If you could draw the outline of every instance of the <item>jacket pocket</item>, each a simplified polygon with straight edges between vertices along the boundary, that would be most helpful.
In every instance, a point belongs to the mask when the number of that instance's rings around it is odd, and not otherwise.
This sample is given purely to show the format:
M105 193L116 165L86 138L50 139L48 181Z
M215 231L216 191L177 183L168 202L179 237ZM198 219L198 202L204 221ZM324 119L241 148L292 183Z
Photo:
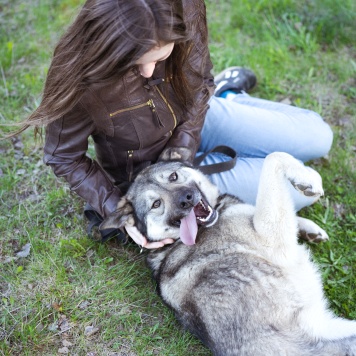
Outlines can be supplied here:
M149 99L148 101L144 103L131 106L126 108L120 109L109 114L111 118L123 113L147 107L149 107L155 120L157 127L160 128L164 127L164 125L160 118L156 108L156 106L153 100L154 99Z
M171 107L165 98L156 92L155 97L151 98L144 102L113 111L109 113L109 119L112 121L114 129L114 135L111 140L112 145L120 149L131 150L136 150L150 147L160 141L165 137L170 137L176 124L175 116Z

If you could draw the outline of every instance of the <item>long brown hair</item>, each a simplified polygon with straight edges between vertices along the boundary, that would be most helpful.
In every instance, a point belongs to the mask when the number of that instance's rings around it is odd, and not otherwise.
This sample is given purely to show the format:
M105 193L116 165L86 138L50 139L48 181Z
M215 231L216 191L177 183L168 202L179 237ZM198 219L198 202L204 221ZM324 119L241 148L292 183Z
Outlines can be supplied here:
M73 108L80 99L87 87L94 83L107 82L114 80L123 75L131 68L140 57L158 44L175 42L175 47L167 67L167 77L172 78L172 85L178 98L184 106L189 106L191 94L194 89L187 81L183 71L190 48L190 37L183 19L183 12L181 0L87 0L73 23L62 37L55 48L53 57L46 80L40 105L30 116L16 133L21 132L31 126L35 126L35 133L39 132L38 126L46 125L58 119Z

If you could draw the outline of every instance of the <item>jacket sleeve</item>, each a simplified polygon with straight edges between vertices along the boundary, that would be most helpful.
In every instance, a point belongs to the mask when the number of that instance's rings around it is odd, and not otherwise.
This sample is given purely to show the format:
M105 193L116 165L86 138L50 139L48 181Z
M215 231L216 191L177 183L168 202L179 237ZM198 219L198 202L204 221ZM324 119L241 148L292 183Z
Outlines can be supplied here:
M90 117L79 102L72 110L61 118L49 124L46 128L46 140L44 148L44 162L51 167L57 177L63 177L69 184L71 189L87 202L104 218L114 211L121 196L120 190L113 183L97 162L91 159L86 155L88 148L88 138L95 130L95 126Z
M190 149L192 155L191 159L193 159L196 153L200 143L200 136L206 113L208 109L208 101L215 89L214 80L213 76L211 72L213 66L211 62L208 46L208 33L206 19L206 8L203 0L183 0L184 18L188 27L193 34L193 41L189 59L189 67L186 74L195 81L201 83L201 89L195 93L193 100L194 105L185 112L180 124L176 128L171 138L166 147L170 148L175 147L185 147Z

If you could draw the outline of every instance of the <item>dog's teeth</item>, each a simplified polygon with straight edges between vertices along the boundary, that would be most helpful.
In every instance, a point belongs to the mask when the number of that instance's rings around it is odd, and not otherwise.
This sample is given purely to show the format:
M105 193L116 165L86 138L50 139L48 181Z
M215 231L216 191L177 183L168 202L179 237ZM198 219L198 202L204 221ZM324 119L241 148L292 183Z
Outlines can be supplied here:
M209 214L212 210L211 208L207 203L206 205L202 199L199 203L202 208L206 211L209 211Z
M213 213L213 211L211 207L209 205L207 210L206 208L206 210L210 211L209 212L208 216L204 218L202 217L197 217L198 220L202 222L204 222L208 221Z

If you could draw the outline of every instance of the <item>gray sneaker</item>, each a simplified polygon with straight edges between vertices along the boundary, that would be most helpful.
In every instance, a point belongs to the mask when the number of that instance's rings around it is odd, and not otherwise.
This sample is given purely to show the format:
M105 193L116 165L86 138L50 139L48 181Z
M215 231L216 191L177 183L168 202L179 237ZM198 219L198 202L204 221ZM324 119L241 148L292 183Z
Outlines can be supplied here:
M214 95L218 97L225 91L230 90L234 92L239 93L242 91L248 92L250 90L256 85L257 79L255 75L251 70L241 67L230 67L226 69L217 75L216 75L214 79L216 86Z

